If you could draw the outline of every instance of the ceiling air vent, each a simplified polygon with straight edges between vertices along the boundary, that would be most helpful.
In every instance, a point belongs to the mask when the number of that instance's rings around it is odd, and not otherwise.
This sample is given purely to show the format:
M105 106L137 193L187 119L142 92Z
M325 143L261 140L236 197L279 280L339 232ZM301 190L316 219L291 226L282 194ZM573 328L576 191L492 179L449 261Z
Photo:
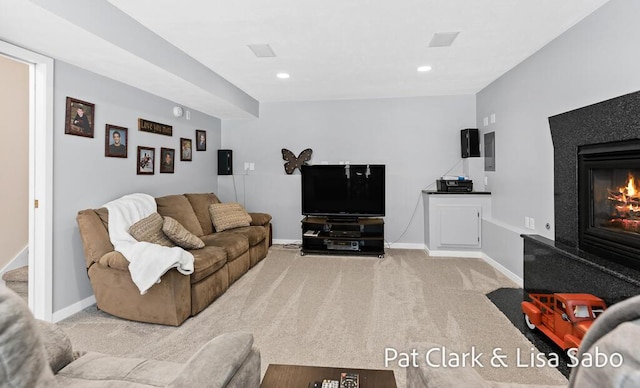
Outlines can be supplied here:
M432 38L429 44L429 47L447 47L451 46L454 41L458 36L459 32L446 32L442 33L435 33Z
M252 50L252 51L256 57L260 58L271 57L276 57L276 55L272 49L268 44L251 44L247 46Z

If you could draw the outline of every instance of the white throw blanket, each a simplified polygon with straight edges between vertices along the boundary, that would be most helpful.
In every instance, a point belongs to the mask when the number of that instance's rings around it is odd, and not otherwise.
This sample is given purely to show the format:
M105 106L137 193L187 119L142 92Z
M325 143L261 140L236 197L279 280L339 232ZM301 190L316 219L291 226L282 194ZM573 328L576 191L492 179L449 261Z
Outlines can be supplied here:
M145 242L138 242L128 231L131 225L157 211L156 203L153 197L147 194L137 193L121 197L104 205L109 211L109 236L115 250L123 254L130 263L129 270L133 281L139 289L141 294L145 294L154 284L160 282L160 277L170 269L175 267L181 273L187 275L194 272L194 258L192 254L179 247L167 247Z

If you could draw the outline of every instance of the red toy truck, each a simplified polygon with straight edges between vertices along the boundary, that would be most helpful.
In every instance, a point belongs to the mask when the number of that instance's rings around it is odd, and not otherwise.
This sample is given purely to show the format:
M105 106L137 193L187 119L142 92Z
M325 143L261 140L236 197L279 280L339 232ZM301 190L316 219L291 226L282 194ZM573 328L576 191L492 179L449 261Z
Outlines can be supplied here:
M606 308L606 304L602 299L590 294L554 293L556 294L529 294L532 302L522 301L521 306L527 328L533 330L537 328L565 351L571 348L578 348L584 335L594 321Z

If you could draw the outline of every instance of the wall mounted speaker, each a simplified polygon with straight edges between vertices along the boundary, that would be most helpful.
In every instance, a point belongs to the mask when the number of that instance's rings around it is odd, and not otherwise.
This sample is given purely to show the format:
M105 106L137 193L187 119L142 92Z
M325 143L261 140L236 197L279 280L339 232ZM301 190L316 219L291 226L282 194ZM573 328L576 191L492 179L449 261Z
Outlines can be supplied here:
M480 155L479 134L479 130L475 128L470 128L461 130L461 154L462 158L475 157L479 157Z
M218 175L233 175L232 160L232 150L220 149L222 150L218 150Z

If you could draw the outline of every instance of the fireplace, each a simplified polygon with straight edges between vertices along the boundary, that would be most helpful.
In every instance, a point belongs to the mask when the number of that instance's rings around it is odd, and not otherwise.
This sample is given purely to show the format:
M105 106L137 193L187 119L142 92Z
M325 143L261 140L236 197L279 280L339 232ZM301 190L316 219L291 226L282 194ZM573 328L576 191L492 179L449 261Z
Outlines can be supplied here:
M554 149L554 182L555 236L553 240L537 235L522 235L524 242L524 287L527 293L575 292L593 294L602 298L610 305L640 293L640 240L638 198L640 186L640 91L550 117L549 122Z
M579 236L578 247L583 251L607 257L623 265L640 269L640 140L624 141L578 146L578 206Z

